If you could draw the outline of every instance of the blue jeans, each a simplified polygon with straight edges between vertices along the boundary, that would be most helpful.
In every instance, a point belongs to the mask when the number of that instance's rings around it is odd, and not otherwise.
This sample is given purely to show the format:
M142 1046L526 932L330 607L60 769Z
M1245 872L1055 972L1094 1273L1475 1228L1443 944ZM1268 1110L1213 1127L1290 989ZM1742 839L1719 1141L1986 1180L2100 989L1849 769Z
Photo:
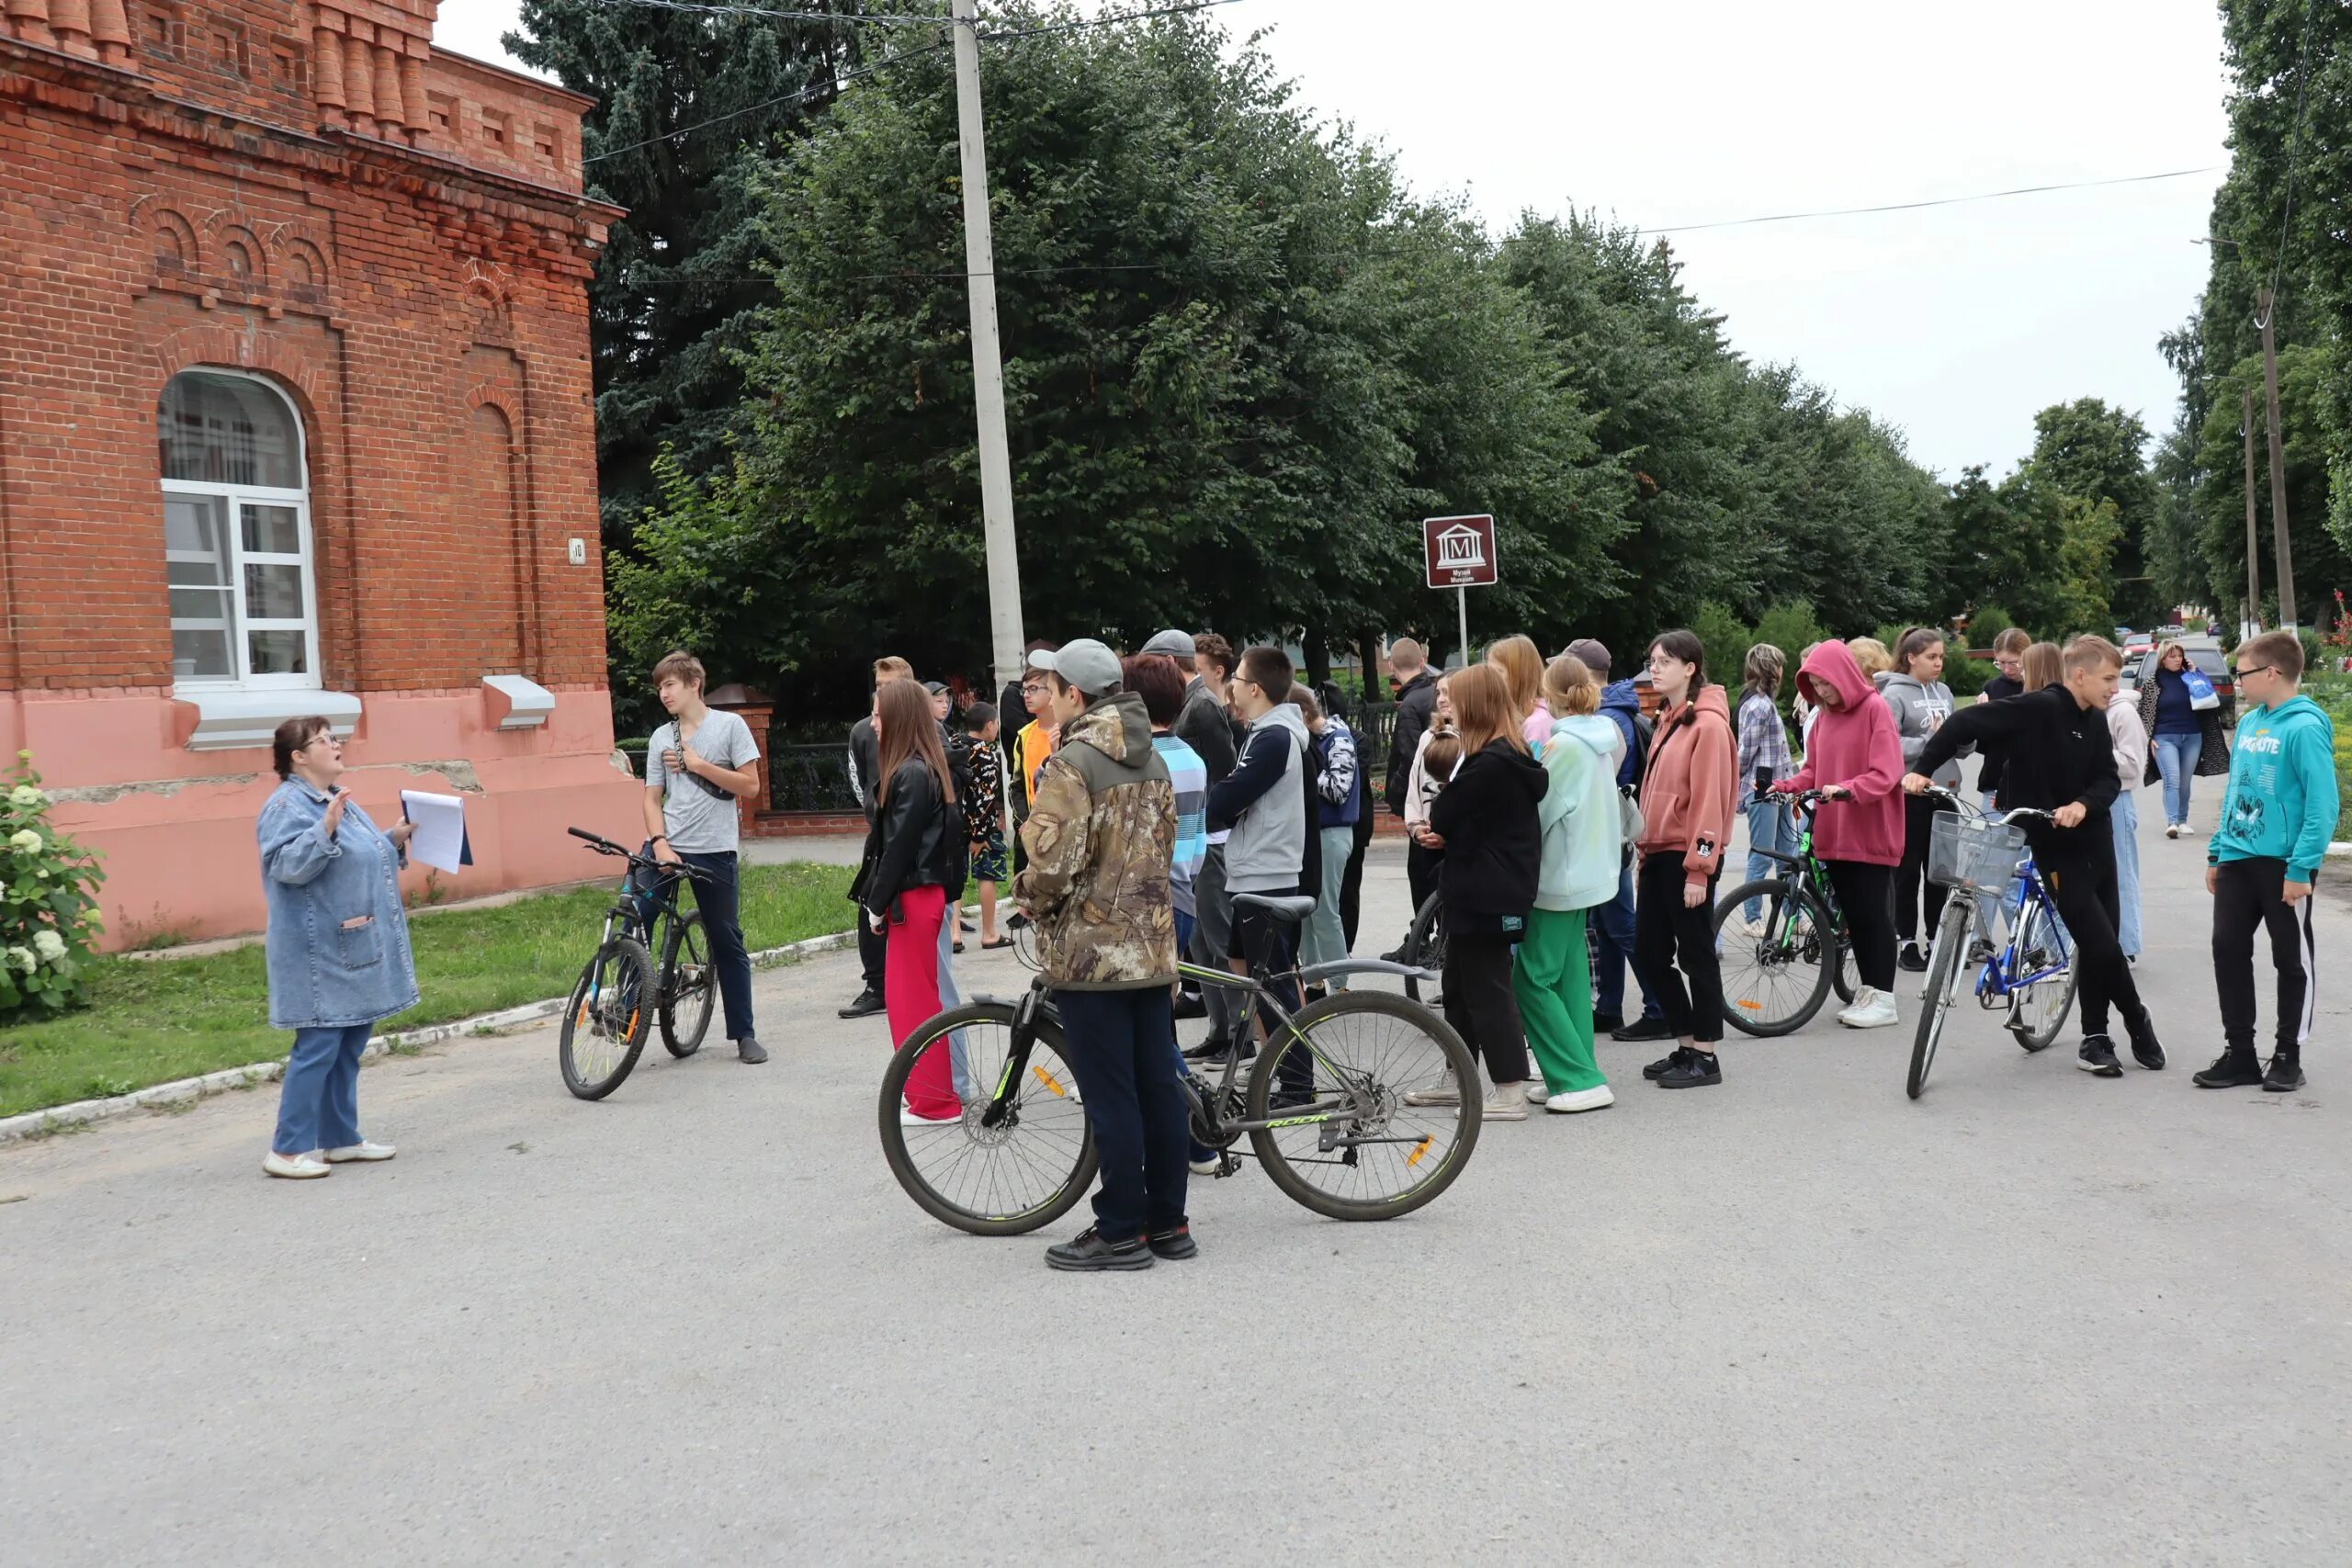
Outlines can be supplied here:
M1750 845L1747 874L1748 881L1773 877L1787 869L1761 851L1793 855L1797 839L1792 817L1784 800L1772 795L1750 795L1745 807ZM1751 923L1759 917L1761 900L1750 898L1744 907L1744 915Z
M2183 734L2170 733L2152 737L2151 745L2162 776L2167 826L2187 826L2195 767L2203 749L2202 733Z
M373 1032L372 1022L342 1027L298 1029L282 1082L281 1101L273 1150L288 1156L354 1145L363 1141L356 1121L356 1087L362 1052Z
M2110 810L2118 878L2119 900L2119 941L2123 953L2134 958L2142 952L2141 908L2141 874L2137 835L2138 820L2135 792L2128 788L2120 793Z
M1157 986L1136 990L1102 991L1055 990L1054 997L1062 1021L1069 1066L1075 1075L1100 1155L1101 1187L1093 1200L1098 1231L1107 1240L1123 1240L1185 1221L1189 1109L1178 1087L1178 1057L1167 1048L1173 1028L1170 989Z
M961 906L951 898L940 930L937 970L938 988L943 1012L963 1005L963 998L953 974L953 950L961 916ZM949 1038L951 1068L954 1085L958 1097L967 1100L986 1097L987 1091L970 1070L968 1042L963 1030L953 1032Z
M753 1038L751 967L740 917L739 861L735 852L710 853L680 853L681 861L707 874L691 880L696 909L700 912L719 987L726 1037L729 1042Z
M1595 1012L1622 1018L1626 968L1633 963L1635 926L1633 864L1630 860L1622 867L1619 892L1611 902L1596 907L1591 918L1591 928L1597 934L1594 953L1596 980ZM1643 1001L1642 1018L1658 1018L1662 1012L1647 980L1635 972Z

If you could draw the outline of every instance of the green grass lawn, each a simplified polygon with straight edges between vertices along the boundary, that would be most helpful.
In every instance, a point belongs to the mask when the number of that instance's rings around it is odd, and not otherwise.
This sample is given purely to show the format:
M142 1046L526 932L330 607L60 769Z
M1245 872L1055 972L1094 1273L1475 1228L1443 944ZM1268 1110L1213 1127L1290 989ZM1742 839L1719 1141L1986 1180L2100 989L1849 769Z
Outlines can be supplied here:
M105 958L92 976L93 1006L58 1020L0 1027L0 1115L9 1115L281 1056L290 1045L291 1034L268 1028L265 953L258 944L218 955L183 959ZM502 908L429 914L411 921L422 1002L382 1026L389 1030L442 1022L567 993L592 952L613 889L597 887L526 898ZM845 897L852 868L796 863L744 867L742 909L747 942L755 951L851 928L855 912Z

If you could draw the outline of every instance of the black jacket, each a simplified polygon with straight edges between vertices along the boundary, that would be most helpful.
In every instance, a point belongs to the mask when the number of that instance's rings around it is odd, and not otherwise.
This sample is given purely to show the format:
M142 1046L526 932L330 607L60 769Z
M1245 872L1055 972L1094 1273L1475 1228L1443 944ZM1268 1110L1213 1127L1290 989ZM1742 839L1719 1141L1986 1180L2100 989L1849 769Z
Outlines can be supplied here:
M2083 823L2071 830L2036 822L2024 825L2038 861L2080 863L2114 851L2109 811L2120 790L2108 717L2102 709L2083 710L2064 686L2053 685L2036 692L1962 708L1936 730L1910 771L1930 775L1973 740L1982 747L1989 740L2005 749L2006 761L2000 797L2004 808L2054 809L2078 801L2089 809Z
M1431 803L1428 824L1445 840L1440 886L1449 931L1498 931L1501 917L1524 918L1534 906L1543 849L1538 807L1549 782L1544 767L1507 740L1497 739L1464 761L1453 779Z
M1983 792L1998 794L2005 768L2007 750L2005 745L1996 743L1989 748L1980 746L1980 766L1976 786ZM1981 691L1988 703L2004 700L2021 694L2024 690L2020 682L2002 673L1986 682Z
M870 915L886 916L900 895L913 887L954 886L958 892L963 879L960 870L967 850L960 815L944 801L935 776L918 757L902 762L892 781L887 807L875 816L868 832L860 874L852 892Z
M857 721L850 734L849 748L853 786L869 825L876 821L880 782L878 778L878 738L872 716Z
M1436 677L1425 669L1400 690L1385 776L1385 798L1393 816L1404 817L1411 767L1421 738L1432 722L1436 700Z
M1201 758L1207 772L1207 782L1212 787L1230 775L1238 763L1238 750L1233 728L1223 705L1209 692L1202 679L1196 676L1188 685L1185 699L1171 731Z

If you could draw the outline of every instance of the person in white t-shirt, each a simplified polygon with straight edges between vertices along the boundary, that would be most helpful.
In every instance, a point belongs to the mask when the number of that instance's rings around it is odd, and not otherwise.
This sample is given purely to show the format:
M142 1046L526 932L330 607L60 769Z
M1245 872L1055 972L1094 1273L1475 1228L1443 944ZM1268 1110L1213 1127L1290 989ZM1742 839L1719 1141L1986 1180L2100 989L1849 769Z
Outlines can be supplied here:
M747 725L736 714L712 709L704 701L706 676L702 663L689 652L674 651L659 661L652 673L657 694L672 718L654 732L648 751L643 816L654 857L664 864L684 863L701 874L691 881L718 980L726 1032L744 1064L764 1063L768 1055L756 1039L752 1016L750 965L740 918L739 801L759 789L758 748Z

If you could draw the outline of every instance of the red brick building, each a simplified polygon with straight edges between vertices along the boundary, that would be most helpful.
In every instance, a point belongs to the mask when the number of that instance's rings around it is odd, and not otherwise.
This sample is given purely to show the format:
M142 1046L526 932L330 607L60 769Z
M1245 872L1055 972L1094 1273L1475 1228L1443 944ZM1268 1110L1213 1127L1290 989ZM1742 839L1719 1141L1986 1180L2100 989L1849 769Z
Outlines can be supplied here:
M263 913L251 824L270 786L268 733L282 717L322 711L351 737L352 788L378 818L397 819L401 787L464 793L476 865L450 885L459 894L575 878L598 869L560 829L573 822L625 832L636 819L637 789L614 764L606 690L586 288L612 209L582 197L579 96L430 47L435 0L0 0L0 758L28 747L70 832L106 852L110 939L253 930Z

